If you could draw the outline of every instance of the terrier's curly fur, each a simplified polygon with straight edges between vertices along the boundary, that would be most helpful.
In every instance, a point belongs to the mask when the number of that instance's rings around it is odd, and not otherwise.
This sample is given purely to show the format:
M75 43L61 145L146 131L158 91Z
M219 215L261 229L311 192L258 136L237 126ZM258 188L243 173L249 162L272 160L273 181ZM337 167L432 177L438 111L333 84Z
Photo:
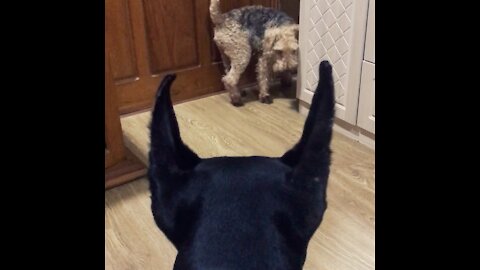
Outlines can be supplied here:
M233 105L238 106L244 105L237 85L241 75L245 70L249 63L252 55L258 54L258 62L256 68L260 102L273 103L268 90L269 83L275 74L282 74L282 83L288 85L291 81L291 72L297 68L298 62L298 24L291 18L283 12L270 8L259 6L249 6L233 10L227 13L220 13L220 0L210 0L210 15L215 26L214 31L214 40L221 54L226 74L222 79L226 89L229 93Z

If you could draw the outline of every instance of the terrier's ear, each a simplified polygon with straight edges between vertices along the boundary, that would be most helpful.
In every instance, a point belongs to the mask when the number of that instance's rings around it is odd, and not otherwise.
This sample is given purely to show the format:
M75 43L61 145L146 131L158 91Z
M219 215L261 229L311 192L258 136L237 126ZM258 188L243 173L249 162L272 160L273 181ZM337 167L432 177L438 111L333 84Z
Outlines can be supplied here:
M161 178L165 176L188 171L192 169L200 161L199 157L184 144L180 136L178 124L176 118L170 96L170 89L172 82L177 78L175 74L165 76L157 91L155 106L152 113L152 118L150 126L151 135L150 136L150 155L149 153L150 172Z
M291 182L296 185L306 187L318 186L324 189L329 175L330 157L331 153L330 146L335 111L334 110L335 105L333 80L332 75L332 67L328 61L322 61L319 66L319 82L314 95L308 116L305 123L303 133L298 143L290 151L286 152L281 159L284 163L292 168Z

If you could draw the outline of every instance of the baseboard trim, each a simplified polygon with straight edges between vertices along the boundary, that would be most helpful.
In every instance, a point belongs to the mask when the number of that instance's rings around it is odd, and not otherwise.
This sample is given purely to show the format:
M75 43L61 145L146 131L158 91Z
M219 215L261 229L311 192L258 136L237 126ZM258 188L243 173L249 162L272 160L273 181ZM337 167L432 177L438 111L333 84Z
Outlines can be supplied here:
M375 151L375 135L357 126L355 126L335 117L335 121L334 125L333 130L349 138L359 142ZM307 116L310 108L309 104L299 99L299 112L303 115Z

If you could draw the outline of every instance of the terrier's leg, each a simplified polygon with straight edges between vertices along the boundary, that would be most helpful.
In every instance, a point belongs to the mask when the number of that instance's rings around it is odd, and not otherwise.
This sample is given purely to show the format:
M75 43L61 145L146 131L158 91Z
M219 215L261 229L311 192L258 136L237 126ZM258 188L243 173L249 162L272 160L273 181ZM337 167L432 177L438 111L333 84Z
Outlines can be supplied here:
M290 87L292 85L293 81L293 77L291 71L287 70L287 71L282 72L281 77L281 85L284 87Z
M222 79L223 82L227 90L229 91L232 104L235 106L242 106L243 104L241 98L241 94L238 88L238 83L241 75L245 70L248 65L249 59L242 57L231 57L231 67L229 71Z
M248 35L242 32L235 35L226 35L216 39L217 43L225 55L230 61L230 68L227 73L222 79L226 89L230 93L231 103L235 106L242 106L241 94L238 88L238 83L241 75L244 72L250 61L251 55L251 48L248 42Z
M225 70L225 74L227 74L229 72L230 68L230 59L225 54L223 51L223 49L220 49L220 46L219 49L223 65Z
M271 77L271 72L268 64L268 60L266 56L262 55L259 59L258 61L256 70L257 74L257 80L259 88L259 100L263 103L270 104L273 102L268 90L269 86L269 82Z

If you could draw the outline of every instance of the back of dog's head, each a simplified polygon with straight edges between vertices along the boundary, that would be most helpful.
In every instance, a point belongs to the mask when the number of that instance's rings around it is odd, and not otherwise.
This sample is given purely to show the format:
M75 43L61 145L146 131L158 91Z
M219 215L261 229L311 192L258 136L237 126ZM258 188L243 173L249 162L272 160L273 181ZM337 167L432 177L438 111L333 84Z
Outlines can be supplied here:
M156 104L152 114L149 177L152 196L152 211L156 223L178 250L174 269L301 269L305 260L308 242L320 224L326 207L326 191L330 162L330 145L334 112L334 91L330 64L325 61L320 64L320 79L300 141L281 158L257 157L222 157L201 159L182 142L170 98L169 89L176 75L168 75L163 81L158 91Z

